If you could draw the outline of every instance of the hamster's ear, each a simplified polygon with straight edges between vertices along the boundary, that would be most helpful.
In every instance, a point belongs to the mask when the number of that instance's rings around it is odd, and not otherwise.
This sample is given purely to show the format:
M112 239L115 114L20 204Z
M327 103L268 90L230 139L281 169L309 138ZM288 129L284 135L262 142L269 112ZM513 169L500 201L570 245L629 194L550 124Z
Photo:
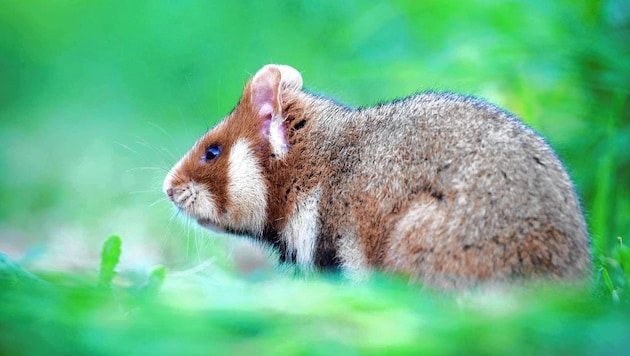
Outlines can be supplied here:
M273 152L276 156L281 157L288 151L288 146L285 133L284 120L282 113L282 92L286 90L301 90L302 86L302 78L298 71L289 66L283 65L266 65L256 73L251 82L251 101L256 114L262 123L262 133L269 140Z
M301 90L303 83L300 73L292 67L285 65L277 65L271 64L265 66L258 71L252 79L251 88L252 101L254 108L258 110L258 116L262 118L267 118L271 115L281 112L281 94L283 90Z

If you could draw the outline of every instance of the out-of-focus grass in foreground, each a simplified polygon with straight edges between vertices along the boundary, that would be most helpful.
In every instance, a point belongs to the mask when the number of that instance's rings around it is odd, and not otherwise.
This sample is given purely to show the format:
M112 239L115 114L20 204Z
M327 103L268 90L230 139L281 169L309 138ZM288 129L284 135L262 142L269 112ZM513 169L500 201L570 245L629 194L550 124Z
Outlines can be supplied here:
M266 354L431 353L505 354L625 354L630 347L630 303L628 291L630 253L627 246L622 246L614 259L616 266L626 268L622 274L626 284L609 289L605 280L594 281L594 290L554 286L541 286L519 290L474 292L453 295L426 291L390 276L375 276L365 283L353 284L328 275L295 279L288 275L267 276L257 280L237 280L215 271L184 276L165 276L163 267L157 267L148 275L133 282L125 276L114 277L114 269L120 253L120 239L116 235L104 243L99 283L96 276L33 275L7 259L0 260L0 328L0 349L5 354Z

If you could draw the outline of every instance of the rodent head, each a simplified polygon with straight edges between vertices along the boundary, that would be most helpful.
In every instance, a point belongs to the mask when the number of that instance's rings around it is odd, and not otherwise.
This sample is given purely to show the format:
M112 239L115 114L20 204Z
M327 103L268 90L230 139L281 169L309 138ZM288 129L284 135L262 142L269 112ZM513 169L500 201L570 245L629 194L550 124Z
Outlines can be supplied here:
M264 229L267 216L267 195L269 182L264 171L266 160L282 158L288 150L282 107L283 102L288 96L302 88L302 78L296 70L288 66L278 65L266 65L247 83L240 101L234 110L221 122L198 140L191 149L170 171L166 177L163 186L164 192L179 210L198 221L200 225L212 229L251 235L261 235Z

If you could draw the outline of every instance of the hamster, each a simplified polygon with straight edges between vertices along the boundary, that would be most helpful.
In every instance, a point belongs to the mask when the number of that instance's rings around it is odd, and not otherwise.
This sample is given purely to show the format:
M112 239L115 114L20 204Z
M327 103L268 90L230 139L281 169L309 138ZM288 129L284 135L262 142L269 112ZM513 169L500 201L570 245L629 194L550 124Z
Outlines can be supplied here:
M278 250L281 262L292 263L304 269L339 270L351 276L362 276L372 270L399 273L434 289L458 290L492 284L514 284L528 280L579 281L590 275L591 261L589 236L574 186L558 158L541 137L509 113L482 100L450 93L423 92L397 101L356 109L302 90L303 81L299 72L288 65L265 65L246 85L240 101L230 114L197 141L190 150L168 173L162 189L179 211L196 220L203 227L232 234L248 236Z

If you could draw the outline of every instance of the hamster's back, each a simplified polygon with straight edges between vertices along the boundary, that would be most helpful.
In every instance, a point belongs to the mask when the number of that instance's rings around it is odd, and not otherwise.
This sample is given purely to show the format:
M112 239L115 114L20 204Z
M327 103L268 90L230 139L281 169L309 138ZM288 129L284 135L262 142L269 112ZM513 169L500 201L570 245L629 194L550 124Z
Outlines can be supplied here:
M323 192L345 192L322 197L321 211L324 231L351 231L362 245L368 263L407 273L439 288L459 288L474 285L481 281L513 280L532 276L555 277L569 279L583 277L591 270L588 235L574 187L558 158L540 137L508 113L478 99L444 93L422 93L396 102L358 110L343 110L333 118L323 118L313 125L310 149L321 162L312 163L331 167L327 184L336 187Z

